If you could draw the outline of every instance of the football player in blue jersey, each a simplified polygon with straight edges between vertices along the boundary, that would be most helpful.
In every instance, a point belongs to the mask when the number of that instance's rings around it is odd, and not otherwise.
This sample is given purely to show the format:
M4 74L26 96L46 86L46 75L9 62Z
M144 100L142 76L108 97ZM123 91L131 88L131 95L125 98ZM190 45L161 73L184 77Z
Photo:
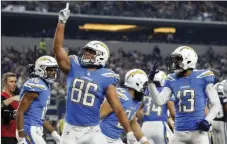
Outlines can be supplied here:
M218 114L212 123L212 139L214 144L226 144L227 142L227 80L223 80L222 82L219 82L214 85L216 86L214 86L218 93L220 101L222 105L222 106ZM209 108L209 105L208 106Z
M20 98L21 100L17 111L17 115L16 119L17 123L17 130L16 134L18 142L18 144L46 144L42 136L43 134L43 127L49 131L54 139L58 144L60 143L60 136L49 123L49 122L45 120L46 110L47 112L47 106L49 103L51 92L50 88L50 84L54 82L57 77L58 66L56 61L53 57L47 56L43 56L36 60L34 70L33 77L27 80L22 87L20 94Z
M61 144L82 144L87 143L93 144L92 139L92 134L98 127L99 122L100 118L100 107L105 97L105 96L119 119L124 128L127 133L128 143L130 144L137 142L129 122L120 102L116 92L116 85L119 80L119 75L114 73L112 70L104 68L109 58L110 54L108 47L102 42L98 41L92 41L87 44L83 49L83 54L81 58L75 55L68 56L66 52L63 47L65 24L70 14L69 5L67 2L66 8L60 11L59 16L59 21L57 25L56 31L53 44L53 50L59 66L62 71L67 75L67 91L66 112L64 128L61 141Z
M148 79L147 74L143 71L139 69L133 69L129 71L128 71L125 76L125 82L124 84L126 88L117 88L117 93L123 107L130 121L131 126L133 130L138 141L139 141L143 144L148 144L148 140L147 139L142 132L141 128L137 122L136 113L139 109L141 105L145 90L147 86ZM100 111L100 116L102 120L100 124L100 129L98 134L97 132L94 136L93 144L98 144L102 143L107 144L109 143L114 144L123 144L120 137L124 130L120 123L119 122L116 115L107 100L105 100L102 105Z
M213 86L214 84L214 74L209 70L195 70L198 58L197 54L191 47L185 46L179 46L171 55L171 67L174 71L174 73L168 75L163 90L159 93L155 85L152 81L156 72L157 66L155 62L149 73L149 79L151 82L149 85L149 89L153 100L159 105L165 104L170 98L174 93L175 99L175 131L173 136L170 140L170 144L205 144L209 143L208 135L207 133L210 129L212 120L215 118L221 106L218 96L217 92ZM205 116L205 109L207 98L210 100L211 106L210 110L207 116Z
M168 115L167 113L169 109L169 111L173 116L174 114L174 105L171 103L174 103L170 100L165 104L161 106L159 106L155 104L150 96L144 96L143 103L143 111L139 111L143 113L139 115L142 115L143 117L143 121L142 130L145 135L148 139L150 143L151 144L166 144L169 138L172 136L172 132L169 127L167 123ZM162 71L160 71L156 74L155 74L153 82L154 82L159 92L162 91L166 77L166 74ZM167 138L168 135L168 139Z

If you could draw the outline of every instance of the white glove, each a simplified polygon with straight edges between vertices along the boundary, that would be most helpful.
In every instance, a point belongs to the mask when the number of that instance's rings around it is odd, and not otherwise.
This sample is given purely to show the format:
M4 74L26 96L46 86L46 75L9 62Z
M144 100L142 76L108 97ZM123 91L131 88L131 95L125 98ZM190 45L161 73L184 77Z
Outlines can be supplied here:
M66 8L60 11L59 14L59 18L58 18L60 23L64 23L64 25L69 17L70 13L69 7L69 3L67 3L66 6Z
M19 138L21 137L17 138L18 142L17 144L27 144L25 137L21 138Z
M55 131L54 130L51 134L51 135L57 144L60 144L60 138L61 138L59 134Z
M127 144L138 144L137 140L133 132L131 131L127 133Z

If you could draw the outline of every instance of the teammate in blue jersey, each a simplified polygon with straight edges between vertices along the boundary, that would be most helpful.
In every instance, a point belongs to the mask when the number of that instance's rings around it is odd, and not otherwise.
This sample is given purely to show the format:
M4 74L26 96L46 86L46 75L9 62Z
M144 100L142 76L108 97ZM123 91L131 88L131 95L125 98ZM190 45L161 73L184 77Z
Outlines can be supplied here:
M47 106L49 103L51 92L50 88L50 84L54 82L57 77L58 66L56 61L53 57L47 56L43 56L36 60L33 76L34 77L27 80L22 87L20 94L20 98L21 100L17 112L17 118L16 116L17 124L17 130L16 134L18 142L18 144L44 144L46 143L42 137L43 133L43 127L49 131L54 139L58 144L60 143L60 136L49 123L49 122L45 120L45 115L47 110Z
M139 108L140 108L145 90L147 86L148 78L145 72L139 69L132 69L126 73L125 80L125 84L124 84L126 88L117 88L117 93L123 107L130 121L131 126L136 136L137 140L144 144L148 143L147 139L142 132L140 127L138 123L137 124L136 113ZM102 144L100 143L107 144L109 143L114 144L123 144L123 143L120 138L120 137L124 130L112 109L108 102L108 101L105 100L101 107L100 112L100 116L102 120L100 124L100 128L101 130L94 136L94 140L93 144Z
M176 49L171 55L171 60L172 64L171 67L174 71L174 73L167 76L166 82L164 87L162 91L158 92L155 85L152 83L154 74L155 76L157 65L155 63L149 74L149 79L151 82L149 85L149 89L151 93L152 98L158 105L162 105L166 103L174 93L175 99L175 131L173 136L170 140L170 144L205 144L209 143L208 135L207 133L210 129L212 120L215 118L221 106L220 103L217 92L213 86L214 80L214 74L209 70L195 70L198 58L197 54L191 47L185 46L181 46ZM207 116L205 116L205 109L207 98L210 100L211 106L210 110Z
M172 136L172 132L169 127L167 123L168 115L167 113L169 109L169 113L170 111L171 115L174 115L174 106L172 101L170 100L165 104L161 106L158 106L155 104L150 96L144 96L143 103L142 111L139 111L143 113L139 115L142 115L143 117L143 121L142 130L145 135L148 139L150 143L151 144L166 144L169 138ZM153 80L159 92L163 89L164 83L166 78L166 74L162 71L160 71L154 76L154 80ZM168 139L167 138L168 135Z
M218 114L212 123L212 139L214 144L226 144L227 142L227 80L223 80L223 81L216 83L214 86L218 93L220 101L222 106ZM208 106L209 108L209 103Z
M66 112L64 128L61 141L62 144L82 144L86 143L93 144L92 139L92 135L98 127L100 116L99 110L105 96L119 119L124 128L127 133L128 141L129 144L136 142L136 139L132 130L129 122L125 113L117 96L116 89L116 85L119 80L119 75L115 73L111 70L104 68L108 60L110 55L108 47L102 42L98 41L92 41L87 44L83 49L83 53L82 58L75 55L68 56L66 52L63 47L64 34L65 24L70 14L69 5L67 2L66 8L60 11L59 16L59 22L55 33L53 50L60 68L67 76L67 93Z

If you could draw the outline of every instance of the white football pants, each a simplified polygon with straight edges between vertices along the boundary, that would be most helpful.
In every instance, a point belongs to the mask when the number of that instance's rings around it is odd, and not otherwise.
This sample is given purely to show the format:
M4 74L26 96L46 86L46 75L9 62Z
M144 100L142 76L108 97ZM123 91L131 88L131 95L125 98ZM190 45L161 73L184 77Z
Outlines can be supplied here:
M63 132L62 134L60 144L95 144L92 141L93 132L96 132L98 130L98 126L79 126L71 125L66 122L65 121L64 126Z
M25 137L27 144L46 144L46 143L43 138L42 135L43 137L43 127L37 126L32 126L30 127L25 129ZM19 138L18 131L16 131L16 136L17 140Z
M172 132L169 127L166 123L167 122L159 121L147 121L145 122L144 122L142 127L142 131L149 141L150 144L166 144L168 143L168 139L173 135Z

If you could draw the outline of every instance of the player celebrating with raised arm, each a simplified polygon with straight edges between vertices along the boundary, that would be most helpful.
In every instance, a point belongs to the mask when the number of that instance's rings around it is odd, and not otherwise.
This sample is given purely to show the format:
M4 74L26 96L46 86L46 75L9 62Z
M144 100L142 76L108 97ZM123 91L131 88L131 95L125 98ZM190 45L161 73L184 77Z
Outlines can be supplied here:
M209 70L196 70L196 65L198 58L197 54L191 47L185 46L181 46L176 49L171 55L171 59L172 63L171 67L174 71L174 73L168 75L166 81L165 85L163 89L160 93L157 91L156 86L152 83L154 74L156 73L156 69L157 67L155 63L149 74L149 79L151 82L149 86L152 98L158 105L162 105L166 103L174 93L175 99L175 113L176 111L175 120L175 132L173 136L170 140L170 144L205 144L209 143L208 135L206 131L209 131L212 121L216 116L221 106L220 103L217 92L213 86L214 80L214 74ZM205 118L205 111L204 113L207 97L211 103L211 107L209 113Z
M20 94L21 100L17 111L17 115L16 119L17 123L17 130L16 134L18 142L18 144L46 144L42 136L43 134L43 127L49 131L54 139L58 144L60 143L60 136L49 123L49 122L45 120L45 117L47 109L47 105L49 104L51 92L50 88L50 84L54 82L57 77L58 67L56 60L52 57L48 56L42 56L36 61L34 71L33 77L26 81L22 87Z
M138 123L137 122L136 113L139 109L141 105L143 98L145 90L147 87L148 78L146 73L143 71L139 69L133 69L129 71L128 71L125 76L125 84L126 88L117 88L117 93L123 107L130 121L131 126L136 136L137 140L141 142L143 144L148 144L147 138L144 135ZM105 100L101 107L100 112L100 116L102 120L100 124L100 126L101 130L99 134L94 136L95 141L94 144L98 144L102 142L105 142L105 144L111 143L112 144L123 144L123 143L120 138L121 134L123 133L123 129L117 118L115 113L113 111L108 102Z
M167 123L168 115L168 109L172 116L173 114L174 116L174 106L172 101L169 101L165 104L161 106L158 106L155 104L150 96L145 96L143 100L143 110L141 114L139 114L143 116L143 121L142 130L145 135L148 139L151 144L166 144L168 140L167 139L167 135L169 139L172 135L172 132L169 127ZM154 79L153 81L157 88L159 92L162 91L165 81L166 77L166 74L162 71L157 71L159 72L155 74Z
M115 86L119 80L119 76L112 71L104 68L104 67L108 60L110 55L108 47L103 43L99 41L92 41L87 44L83 49L83 55L81 59L75 55L68 56L66 52L63 47L65 24L70 14L69 5L67 2L66 8L60 11L59 16L59 20L54 38L53 49L55 55L59 66L62 71L67 75L67 95L66 112L64 128L61 141L61 144L81 144L88 143L92 144L91 138L92 134L98 126L100 118L100 112L99 114L100 107L106 95L107 99L117 116L120 122L123 126L127 134L128 144L132 144L136 142L136 139L132 130L130 124L118 98L117 95Z

